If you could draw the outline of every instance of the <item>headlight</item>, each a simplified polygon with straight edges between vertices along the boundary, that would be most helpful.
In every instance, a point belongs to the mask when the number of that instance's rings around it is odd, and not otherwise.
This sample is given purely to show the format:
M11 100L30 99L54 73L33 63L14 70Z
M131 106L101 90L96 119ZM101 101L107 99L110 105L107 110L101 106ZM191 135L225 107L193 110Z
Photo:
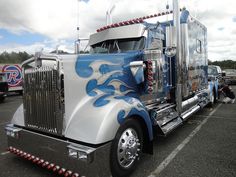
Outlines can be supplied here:
M17 138L19 138L21 129L13 126L14 125L10 124L5 127L6 135L11 137L19 139Z
M90 163L92 162L94 157L94 153L96 149L94 148L89 147L81 145L75 144L70 144L66 147L68 148L68 156L72 158L73 158L86 162Z

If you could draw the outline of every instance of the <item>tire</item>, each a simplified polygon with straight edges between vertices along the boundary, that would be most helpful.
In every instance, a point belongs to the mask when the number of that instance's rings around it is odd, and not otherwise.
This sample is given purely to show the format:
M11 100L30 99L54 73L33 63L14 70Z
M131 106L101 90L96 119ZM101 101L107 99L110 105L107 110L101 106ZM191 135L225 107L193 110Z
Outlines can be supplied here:
M3 103L5 99L5 97L4 96L0 96L0 103Z
M126 177L130 175L134 170L137 165L141 155L143 147L143 133L140 125L139 122L133 119L127 119L121 126L118 130L114 139L112 142L110 154L110 164L111 172L113 177Z

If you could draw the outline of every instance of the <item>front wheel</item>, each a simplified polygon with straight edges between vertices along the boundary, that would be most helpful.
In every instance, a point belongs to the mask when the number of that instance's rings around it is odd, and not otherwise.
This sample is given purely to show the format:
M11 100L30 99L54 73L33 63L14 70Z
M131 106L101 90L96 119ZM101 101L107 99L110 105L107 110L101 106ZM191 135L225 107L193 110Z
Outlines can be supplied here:
M110 162L111 172L113 177L125 177L129 175L130 175L137 165L138 162L142 151L143 145L143 135L142 130L140 124L136 121L132 119L127 119L121 126L118 130L114 140L113 141L111 147L110 158Z

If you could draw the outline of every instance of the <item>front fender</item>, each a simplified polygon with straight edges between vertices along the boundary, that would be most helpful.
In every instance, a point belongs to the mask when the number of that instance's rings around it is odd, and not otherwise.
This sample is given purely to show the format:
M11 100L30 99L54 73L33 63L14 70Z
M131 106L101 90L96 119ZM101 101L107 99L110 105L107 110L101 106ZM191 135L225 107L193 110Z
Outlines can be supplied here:
M24 126L25 126L24 118L23 105L22 103L17 109L13 116L12 120L11 121L12 124L18 125L23 127Z
M98 99L95 97L91 97L87 99L86 103L79 103L83 106L78 106L78 107L71 118L66 127L65 134L66 137L76 140L92 144L99 144L107 142L112 140L115 136L118 129L125 119L129 117L137 117L143 119L146 125L148 132L150 141L153 137L152 128L152 124L148 113L145 108L139 100L135 98L124 96L118 96L110 99L108 104L100 107L96 107L93 103Z

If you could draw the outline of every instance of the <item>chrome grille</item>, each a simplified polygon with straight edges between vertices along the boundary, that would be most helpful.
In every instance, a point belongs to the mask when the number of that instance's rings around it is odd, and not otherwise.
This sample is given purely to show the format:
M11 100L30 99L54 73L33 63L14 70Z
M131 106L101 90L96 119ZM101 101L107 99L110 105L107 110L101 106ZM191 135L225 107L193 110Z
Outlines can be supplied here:
M62 92L60 76L57 70L52 67L44 66L43 67L25 70L23 82L24 92L23 101L24 105L25 123L26 127L49 133L60 135L62 134L62 129L64 108L64 104L61 97L62 96L61 92Z

